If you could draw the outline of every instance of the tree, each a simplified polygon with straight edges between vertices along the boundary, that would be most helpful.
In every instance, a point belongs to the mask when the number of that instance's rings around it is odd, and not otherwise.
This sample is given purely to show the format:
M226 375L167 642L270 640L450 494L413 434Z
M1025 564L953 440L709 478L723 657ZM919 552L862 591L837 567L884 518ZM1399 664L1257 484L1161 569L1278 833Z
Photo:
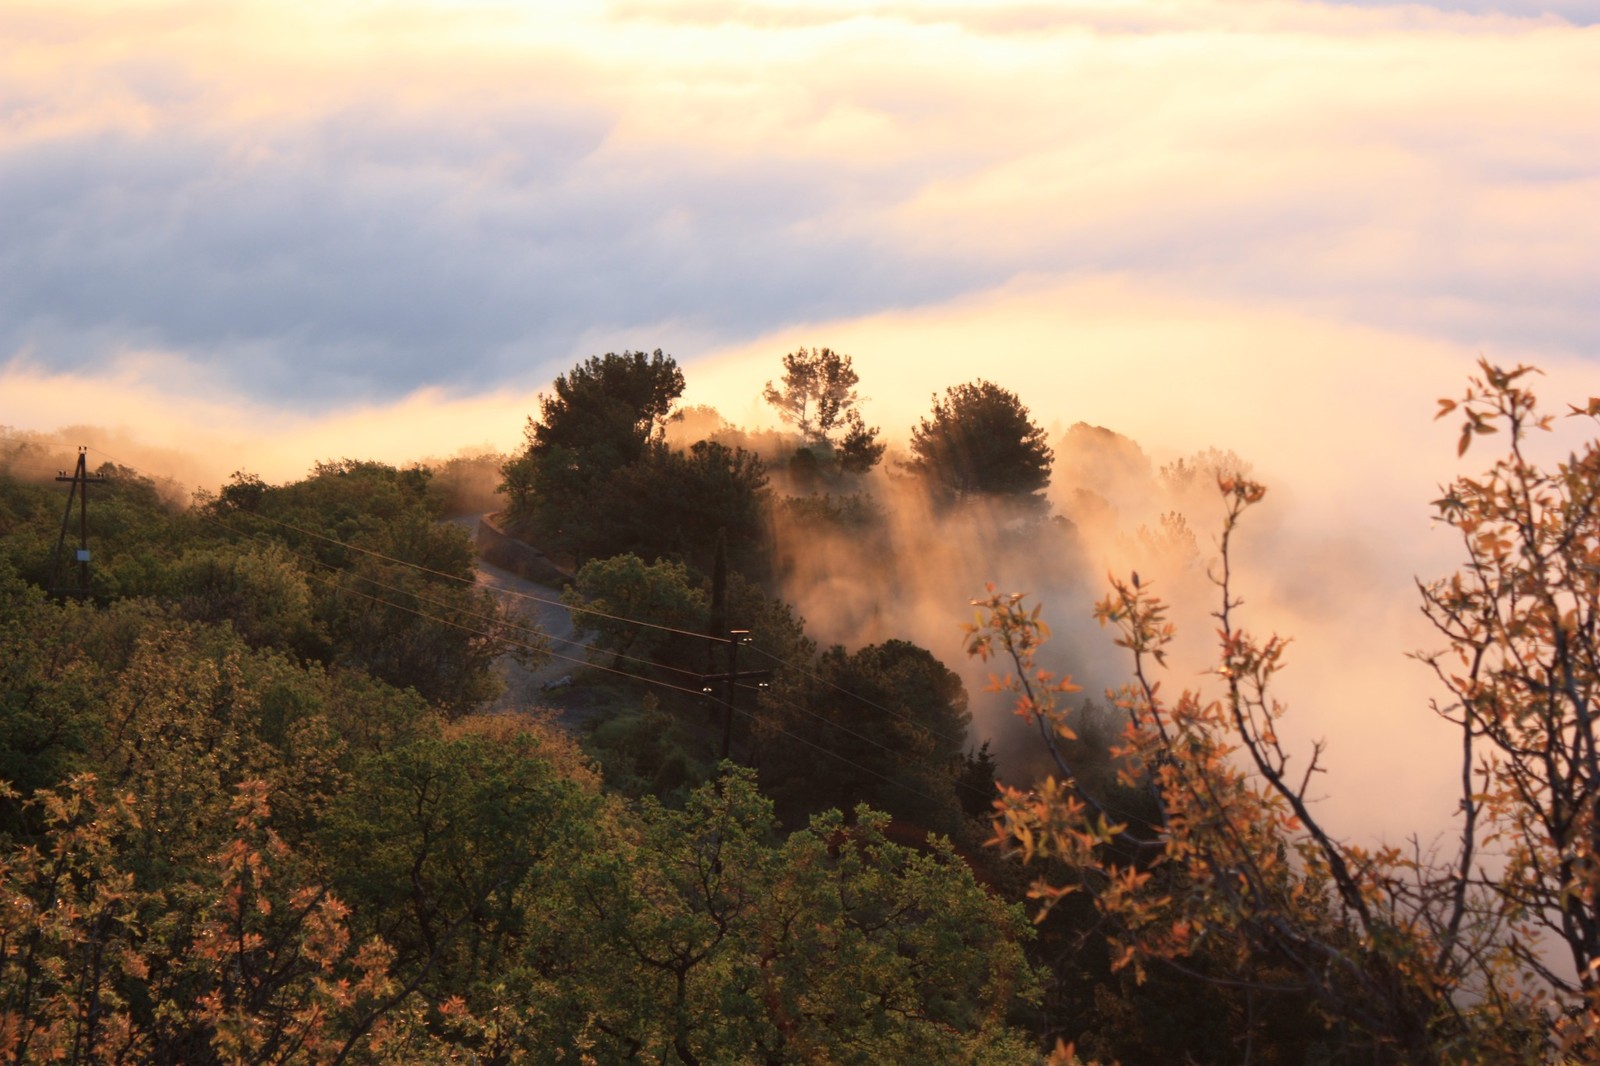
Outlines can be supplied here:
M859 380L850 356L826 348L800 349L783 356L784 376L781 390L769 380L763 392L764 399L777 410L780 418L799 429L804 446L837 453L842 470L861 474L880 461L885 447L878 439L878 427L868 427L856 406L860 400L855 388Z
M587 520L609 492L609 481L616 472L641 459L650 445L660 440L672 406L684 389L684 378L674 359L657 350L649 355L631 351L590 358L555 380L552 394L540 396L540 417L527 420L524 451L508 460L502 470L513 520L528 525L543 539L587 557Z
M753 452L711 441L698 441L684 451L654 444L639 461L620 471L611 483L613 495L595 506L595 555L634 552L650 560L668 557L685 562L703 574L710 571L719 529L724 531L730 566L755 575L764 569L767 550L767 474L761 458Z
M251 646L289 648L309 658L323 651L324 635L318 632L312 613L314 599L307 576L296 567L294 557L277 542L240 549L228 545L187 549L170 569L168 592L183 618L219 624L227 621Z
M0 1055L5 1061L266 1063L303 1064L343 1061L353 1050L390 1052L364 1061L424 1061L423 1047L401 1049L410 1039L431 1040L395 1009L407 995L388 975L390 952L380 941L352 942L345 906L310 876L308 864L273 831L264 784L243 782L229 811L231 834L203 866L183 871L183 877L159 886L141 884L127 867L123 834L138 829L142 812L131 797L101 788L89 774L35 796L44 833L40 846L10 849L0 865Z
M922 479L937 502L947 506L978 498L998 498L1021 502L1031 509L1042 509L1047 505L1042 493L1049 484L1053 452L1046 442L1044 430L1032 422L1028 410L1014 393L985 380L949 387L942 400L935 394L932 414L911 431L912 458L905 467Z
M831 432L859 399L855 390L859 377L852 367L851 357L827 348L808 350L803 348L783 356L784 373L782 390L769 381L762 392L766 402L775 408L782 419L796 426L807 445L827 444Z
M594 634L596 647L612 651L612 668L620 668L628 656L649 655L664 646L674 635L654 626L693 632L704 628L708 606L706 593L692 583L684 565L665 560L649 565L632 552L607 559L590 560L578 572L575 583L563 591L562 600L572 611L574 633L581 638Z
M1018 694L1018 712L1037 726L1061 773L1028 793L1004 789L994 841L1021 858L1051 858L1069 874L1040 879L1031 893L1047 907L1075 891L1088 892L1111 934L1116 968L1156 967L1253 991L1286 990L1309 996L1342 1048L1380 1062L1545 1061L1560 1053L1591 1061L1600 1046L1600 815L1600 742L1594 713L1600 690L1600 444L1593 440L1548 471L1528 459L1528 434L1553 427L1523 383L1531 369L1502 370L1483 361L1462 401L1441 400L1441 415L1464 413L1460 453L1482 436L1503 432L1508 451L1483 476L1457 479L1435 503L1440 519L1461 532L1467 560L1462 572L1422 587L1424 609L1449 646L1423 656L1451 697L1434 709L1459 729L1461 795L1456 854L1441 862L1420 848L1366 848L1334 836L1307 801L1321 762L1320 743L1299 758L1284 745L1275 722L1286 710L1272 695L1272 678L1284 663L1285 640L1256 638L1240 626L1231 539L1243 514L1263 498L1263 486L1229 473L1218 477L1226 507L1217 570L1220 695L1189 690L1169 701L1157 680L1174 630L1147 582L1116 580L1095 613L1133 656L1133 679L1116 697L1128 723L1119 755L1124 785L1148 794L1156 815L1145 827L1118 820L1082 782L1061 742L1071 737L1060 698L1076 686L1034 665L1048 629L1021 596L990 595L979 603L987 617L970 631L973 654L1009 658L1016 672L1001 685ZM1600 400L1592 399L1572 416L1600 419ZM1566 951L1571 970L1555 965L1550 947Z
M354 923L392 946L394 972L412 980L435 1003L467 989L502 970L521 948L537 899L529 886L564 871L576 850L591 845L594 798L556 766L537 726L516 716L499 716L453 724L443 736L423 738L362 761L344 792L334 800L318 832L335 889L354 909Z
M638 458L646 444L661 435L673 405L685 387L684 378L674 359L657 349L649 355L634 350L591 358L555 379L552 395L540 395L541 413L537 422L529 419L528 438L536 450L611 449L624 461Z
M848 810L863 802L926 827L949 833L960 826L962 815L956 784L970 720L963 681L928 651L910 642L893 639L850 652L837 645L819 655L804 680L780 677L769 692L755 726L756 760L765 786L786 825L796 825L830 807ZM846 760L818 758L818 750L848 755Z
M577 864L565 901L552 901L546 913L555 932L572 939L577 970L552 988L552 996L578 1001L568 1013L584 1019L598 1061L818 1063L941 1062L1024 1063L1038 1060L1025 1037L1005 1024L1008 1007L1031 992L1034 978L1019 948L1028 931L1020 910L988 895L945 841L923 854L885 840L885 818L862 807L852 828L834 811L780 841L770 808L748 772L726 768L723 779L695 790L683 811L646 802L630 830Z
M1549 470L1529 459L1529 436L1554 426L1524 382L1533 368L1502 369L1482 361L1462 401L1441 400L1440 416L1464 414L1459 455L1483 436L1501 432L1507 449L1483 477L1457 479L1434 504L1439 519L1458 530L1468 563L1451 578L1421 586L1425 613L1449 643L1448 651L1423 656L1452 698L1435 709L1462 731L1463 850L1456 872L1459 921L1469 920L1467 889L1486 873L1473 870L1475 838L1500 843L1505 868L1487 881L1490 904L1526 923L1508 945L1521 969L1538 977L1566 1014L1563 1037L1594 1052L1600 1036L1600 815L1594 802L1600 794L1600 441L1592 440ZM1543 946L1552 944L1567 954L1572 973L1557 971ZM1600 398L1569 414L1600 423Z
M847 473L865 473L882 460L887 445L880 440L878 427L868 427L858 411L850 411L845 418L845 434L836 446L835 453L841 469Z

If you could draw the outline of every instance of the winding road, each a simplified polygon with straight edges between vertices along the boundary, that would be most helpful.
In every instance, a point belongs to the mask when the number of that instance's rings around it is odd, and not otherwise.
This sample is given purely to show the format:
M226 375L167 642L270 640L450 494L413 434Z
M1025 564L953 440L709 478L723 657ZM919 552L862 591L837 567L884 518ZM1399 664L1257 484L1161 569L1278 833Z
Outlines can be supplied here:
M481 709L487 713L525 711L547 705L547 687L561 682L583 664L583 648L577 644L569 609L559 603L559 591L526 579L475 556L476 585L493 591L502 602L512 607L528 621L535 624L549 636L552 656L545 664L534 669L526 668L512 655L503 655L495 662L494 671L506 684L502 695ZM450 523L461 527L471 536L475 534L479 516L471 515L449 519Z

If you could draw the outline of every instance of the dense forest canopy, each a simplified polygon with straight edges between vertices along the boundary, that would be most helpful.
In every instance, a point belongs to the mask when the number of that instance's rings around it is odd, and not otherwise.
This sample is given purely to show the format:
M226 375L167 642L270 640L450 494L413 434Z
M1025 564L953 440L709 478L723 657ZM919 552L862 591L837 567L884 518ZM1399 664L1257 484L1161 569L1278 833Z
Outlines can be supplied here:
M1435 708L1461 738L1463 785L1454 856L1361 845L1327 824L1308 791L1325 756L1282 739L1274 687L1286 642L1248 633L1232 575L1249 564L1233 538L1265 493L1242 458L1213 450L1157 469L1131 440L1081 422L1051 443L1017 394L985 380L950 387L896 455L861 418L850 357L815 347L790 353L765 396L795 431L750 433L705 410L678 417L684 374L663 352L597 355L558 378L516 455L475 459L504 479L502 526L571 576L564 586L508 595L483 584L467 527L447 521L470 478L459 468L333 460L284 485L243 474L184 503L139 471L106 462L68 498L48 446L8 435L0 451L0 1057L16 1062L913 1062L1481 1062L1592 1058L1597 1025L1593 698L1600 678L1600 470L1594 443L1550 468L1525 458L1524 441L1550 424L1528 388L1529 372L1488 366L1443 414L1464 419L1460 448L1505 442L1486 476L1456 481L1434 505L1468 553L1461 573L1424 586L1424 607L1448 648L1425 658L1445 692ZM932 614L960 640L958 586L1009 576L1085 581L1088 531L1110 526L1150 500L1157 518L1119 535L1137 570L1115 579L1097 614L1132 659L1072 664L1129 683L1092 699L1048 655L1043 606L992 588L964 639L992 664L1032 743L974 729L975 692L920 628ZM1174 635L1158 589L1189 590L1208 573L1219 583L1217 693L1171 694L1158 684ZM77 595L59 594L63 507L91 530L90 584ZM1219 513L1220 554L1207 571L1195 528Z

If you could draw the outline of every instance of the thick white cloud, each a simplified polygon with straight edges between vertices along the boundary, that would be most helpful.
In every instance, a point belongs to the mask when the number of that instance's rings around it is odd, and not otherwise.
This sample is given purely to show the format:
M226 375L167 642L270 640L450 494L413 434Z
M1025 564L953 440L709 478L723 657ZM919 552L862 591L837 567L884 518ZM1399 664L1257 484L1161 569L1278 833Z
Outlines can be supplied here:
M1600 328L1590 309L1600 264L1600 32L1579 27L1584 5L1360 6L1278 1L1024 5L650 3L560 6L560 14L495 3L78 3L10 3L0 14L0 211L11 223L0 251L0 355L91 373L130 350L170 350L256 396L321 408L440 384L465 390L536 386L590 350L662 346L684 357L793 323L936 305L1032 274L1133 276L1209 298L1276 305L1501 351L1595 352Z

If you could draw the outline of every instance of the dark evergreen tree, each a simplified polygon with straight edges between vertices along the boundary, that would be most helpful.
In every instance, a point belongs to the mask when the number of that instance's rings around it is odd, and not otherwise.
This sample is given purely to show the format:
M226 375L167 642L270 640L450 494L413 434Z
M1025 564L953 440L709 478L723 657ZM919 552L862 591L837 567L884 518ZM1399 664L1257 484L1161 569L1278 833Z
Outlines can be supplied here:
M1020 502L1042 511L1047 505L1042 492L1049 485L1053 453L1045 438L1045 431L1031 420L1029 412L1015 393L987 381L981 380L948 388L943 399L935 396L932 414L911 431L912 458L904 466L921 478L937 502L948 507L975 498L994 497Z
M549 548L570 550L579 560L610 553L593 543L602 533L594 528L594 518L605 513L604 502L615 493L612 481L618 472L641 460L660 440L671 408L684 389L684 378L674 359L658 350L648 355L642 352L607 353L604 357L592 357L556 379L553 393L540 395L541 415L527 422L524 451L508 460L502 469L512 521Z

